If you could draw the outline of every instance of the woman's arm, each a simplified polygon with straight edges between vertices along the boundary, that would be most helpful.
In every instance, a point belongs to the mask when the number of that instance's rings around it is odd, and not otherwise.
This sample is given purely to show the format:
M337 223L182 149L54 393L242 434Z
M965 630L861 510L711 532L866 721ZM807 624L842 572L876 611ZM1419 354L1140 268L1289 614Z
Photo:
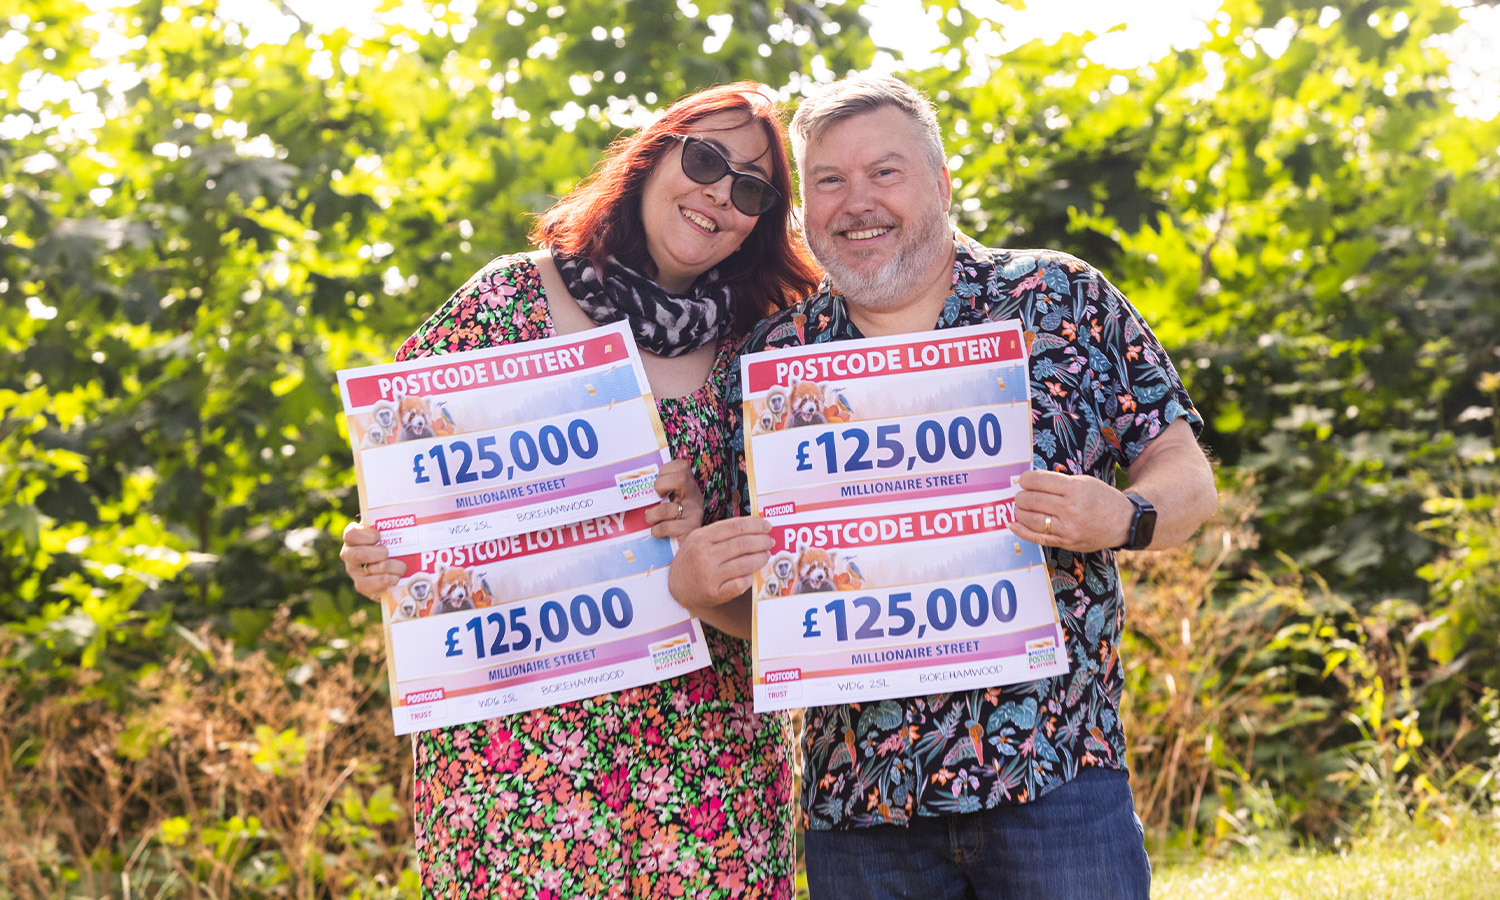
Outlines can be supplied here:
M343 545L340 556L357 592L370 599L377 599L382 592L395 586L406 570L405 564L398 560L390 559L387 548L379 542L379 533L377 529L364 527L359 522L349 522L343 533Z

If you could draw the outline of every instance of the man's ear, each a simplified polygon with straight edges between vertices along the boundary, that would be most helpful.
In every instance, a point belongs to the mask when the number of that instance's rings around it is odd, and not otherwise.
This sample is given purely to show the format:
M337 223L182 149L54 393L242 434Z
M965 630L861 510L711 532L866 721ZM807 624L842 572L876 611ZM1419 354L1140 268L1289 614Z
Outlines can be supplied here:
M940 168L938 175L939 181L939 190L943 199L945 207L951 206L952 180L950 169L945 165Z

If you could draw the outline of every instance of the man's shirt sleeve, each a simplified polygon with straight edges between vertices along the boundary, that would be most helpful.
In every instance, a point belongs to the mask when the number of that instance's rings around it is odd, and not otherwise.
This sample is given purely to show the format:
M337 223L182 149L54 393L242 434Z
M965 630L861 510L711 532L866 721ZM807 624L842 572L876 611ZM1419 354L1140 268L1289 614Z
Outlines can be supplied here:
M1100 286L1103 303L1112 313L1112 328L1092 346L1101 348L1106 355L1105 367L1113 369L1104 380L1114 395L1101 405L1105 413L1101 424L1104 434L1110 435L1123 464L1129 466L1165 428L1178 418L1186 418L1196 436L1202 431L1203 422L1169 356L1138 310L1097 270L1094 275Z
M749 349L749 340L742 343L731 361L725 387L726 427L730 431L725 446L730 457L726 462L726 470L731 476L731 500L733 515L745 516L750 514L750 500L746 464L744 435L742 425L742 400L741 359Z

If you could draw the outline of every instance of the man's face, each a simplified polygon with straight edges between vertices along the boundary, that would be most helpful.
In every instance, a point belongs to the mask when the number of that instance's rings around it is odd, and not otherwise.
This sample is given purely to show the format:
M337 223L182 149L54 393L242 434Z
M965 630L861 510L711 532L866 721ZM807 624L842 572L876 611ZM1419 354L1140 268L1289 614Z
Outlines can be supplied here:
M915 301L917 293L951 260L952 239L946 214L952 192L946 167L933 171L912 121L897 108L885 108L842 120L805 146L802 163L802 195L809 248L851 305L874 311L889 311Z

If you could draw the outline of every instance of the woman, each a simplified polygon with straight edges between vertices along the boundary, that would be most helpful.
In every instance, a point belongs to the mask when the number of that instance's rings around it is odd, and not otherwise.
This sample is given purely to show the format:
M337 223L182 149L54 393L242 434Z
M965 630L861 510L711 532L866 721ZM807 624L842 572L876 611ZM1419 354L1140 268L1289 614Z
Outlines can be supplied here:
M416 841L424 893L478 897L790 897L793 892L790 737L786 718L752 712L747 610L735 602L693 609L704 622L714 666L666 682L522 714L420 733L414 736ZM400 359L576 332L624 317L631 322L674 457L657 481L666 499L647 515L657 536L683 536L698 524L731 514L722 391L737 338L762 316L812 291L817 270L790 231L790 170L777 109L751 82L702 91L677 102L652 126L616 141L595 173L541 217L531 236L544 250L498 258L457 291L398 351ZM341 556L360 593L373 597L396 582L405 568L376 543L376 531L350 525ZM751 534L748 546L759 552L770 539Z

